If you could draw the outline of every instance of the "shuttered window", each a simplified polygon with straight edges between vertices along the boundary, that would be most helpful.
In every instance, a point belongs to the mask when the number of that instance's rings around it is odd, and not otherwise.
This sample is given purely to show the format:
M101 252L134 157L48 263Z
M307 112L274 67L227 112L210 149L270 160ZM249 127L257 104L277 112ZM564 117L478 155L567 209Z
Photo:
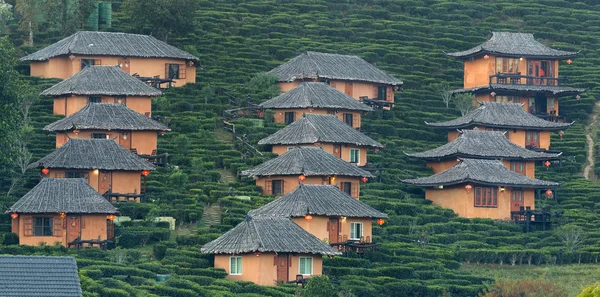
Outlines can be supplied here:
M474 196L474 207L498 207L498 203L497 194L498 189L495 187L475 187Z
M354 198L358 199L359 197L359 183L352 183L351 193L350 195Z
M299 274L306 275L312 275L313 273L313 258L311 257L299 257Z
M53 236L52 219L52 217L34 217L33 220L33 236Z
M237 256L234 256L230 257L230 270L229 274L232 275L242 275L242 257Z
M24 231L24 236L33 236L33 218L30 216L25 216L23 217Z
M166 64L165 67L165 77L169 79L185 79L186 77L186 65L184 64Z
M59 217L55 217L53 220L53 236L58 237L64 236L63 235L63 219Z
M114 237L114 223L112 221L108 220L107 221L107 239L113 239Z

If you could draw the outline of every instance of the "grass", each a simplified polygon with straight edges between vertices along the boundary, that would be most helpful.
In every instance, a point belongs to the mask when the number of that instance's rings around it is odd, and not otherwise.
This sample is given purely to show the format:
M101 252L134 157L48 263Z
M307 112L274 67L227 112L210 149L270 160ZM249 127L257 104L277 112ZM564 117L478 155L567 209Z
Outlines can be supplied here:
M463 264L460 270L475 275L497 279L523 279L528 277L535 278L541 278L552 281L557 284L566 289L568 296L577 296L582 290L582 289L599 281L600 269L600 265L593 264L567 265L545 265L537 266L517 265L513 266L507 265L489 265Z

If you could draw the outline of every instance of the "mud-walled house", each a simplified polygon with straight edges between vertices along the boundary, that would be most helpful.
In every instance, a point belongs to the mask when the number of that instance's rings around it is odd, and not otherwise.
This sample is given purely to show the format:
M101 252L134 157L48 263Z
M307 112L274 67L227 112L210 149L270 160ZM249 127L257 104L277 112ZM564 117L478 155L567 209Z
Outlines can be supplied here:
M271 146L272 152L280 155L297 146L313 146L320 147L339 158L356 165L363 166L367 164L367 149L371 149L378 150L384 147L382 144L372 139L341 121L335 115L320 115L306 114L300 119L271 135L259 141L257 144Z

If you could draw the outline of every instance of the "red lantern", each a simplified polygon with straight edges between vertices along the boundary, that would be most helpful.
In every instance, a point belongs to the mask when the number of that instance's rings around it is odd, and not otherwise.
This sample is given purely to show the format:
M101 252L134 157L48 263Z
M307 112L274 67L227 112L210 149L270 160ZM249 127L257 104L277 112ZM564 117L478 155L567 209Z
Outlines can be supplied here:
M554 193L550 190L548 190L544 193L548 196L550 196Z
M255 254L257 257L261 255L261 252L260 251L256 251Z
M570 59L568 59L567 62L567 64L570 64L568 65L572 64L573 61Z
M312 220L312 216L310 214L306 214L305 217L305 219L309 221Z
M493 98L494 97L496 96L496 93L492 91L490 94Z
M472 186L468 184L465 186L465 189L468 194L469 192L470 194L470 192L472 188Z
M66 218L67 214L66 216L66 213L62 212L59 212L60 219L61 217L62 219Z
M306 178L306 176L304 175L300 175L298 178L301 182L305 180Z
M150 174L150 170L143 170L142 173L143 176L145 177L149 175Z
M489 59L489 57L490 56L486 55L485 54L484 59L488 60L486 59Z
M113 221L115 219L115 215L113 214L109 214L107 217L107 218L109 221Z
M551 163L549 161L545 161L544 164L545 167L548 168L550 167Z
M41 171L43 175L47 175L48 174L50 170L47 168L43 168Z
M18 217L18 213L12 213L11 216L12 219L17 219Z
M375 148L374 151L376 153L380 152L379 151L379 148Z
M366 177L362 177L361 180L363 183L364 184L366 184L368 180L368 178Z
M378 219L377 222L378 225L382 225L386 222L382 219Z

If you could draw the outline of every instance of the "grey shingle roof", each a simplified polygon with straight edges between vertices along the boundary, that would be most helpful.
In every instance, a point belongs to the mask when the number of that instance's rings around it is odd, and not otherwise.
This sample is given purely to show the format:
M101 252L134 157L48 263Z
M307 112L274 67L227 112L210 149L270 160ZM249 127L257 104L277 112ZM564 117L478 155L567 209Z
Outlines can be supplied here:
M273 134L259 141L258 144L263 145L274 145L279 144L286 145L309 144L318 142L327 143L332 143L351 144L359 146L366 146L382 148L382 144L372 139L341 121L334 115L320 115L306 114L306 115Z
M325 83L319 82L304 82L295 88L260 104L261 108L273 109L282 108L280 109L301 108L320 108L365 111L372 111L372 108L341 92Z
M499 160L491 160L471 159L463 158L453 167L432 176L413 179L402 180L405 184L426 187L433 187L443 185L452 185L470 182L478 184L532 188L548 188L557 187L560 183L539 180L525 176L510 170Z
M403 82L379 69L357 56L334 54L307 51L268 72L277 76L281 82L294 81L300 79L312 79L321 78L359 81L363 81L401 86Z
M407 154L408 156L426 159L445 159L458 157L463 158L507 159L538 160L546 160L559 158L561 154L555 154L532 151L517 145L508 140L505 136L503 132L497 131L462 130L458 138L446 144L434 149L419 153Z
M495 91L518 92L534 92L538 93L542 92L554 95L566 96L579 94L585 92L587 89L579 88L575 88L563 86L534 85L520 84L490 84L490 85L452 90L451 92L454 94L467 93L485 93Z
M482 44L465 51L451 53L447 54L454 57L465 58L481 53L486 53L517 56L556 58L566 58L575 56L578 52L573 52L558 50L550 48L535 40L533 34L529 33L495 32L493 32L491 38Z
M201 248L202 253L223 254L240 254L252 252L302 253L329 255L338 255L342 253L317 238L300 227L288 218L280 218L254 217L248 216L246 220L241 223L218 238L208 243Z
M316 176L331 175L369 177L373 177L370 173L331 154L318 147L296 147L281 155L273 159L267 161L251 169L242 171L241 175L254 176L294 175Z
M137 78L130 75L116 66L86 66L83 70L45 90L40 94L49 96L78 95L97 95L120 96L160 96L163 92L148 85Z
M66 144L39 160L29 165L28 168L36 168L40 167L51 168L78 169L122 170L129 171L138 171L155 169L155 166L117 144L113 139L70 139Z
M449 129L464 128L476 125L480 125L488 127L524 129L545 130L557 130L569 127L573 123L564 123L552 122L541 119L525 111L522 104L517 103L481 102L481 106L475 110L464 116L453 120L437 123L425 123L430 126Z
M113 214L117 213L117 209L85 181L85 179L77 178L45 178L7 210L7 212L26 213L56 213L60 212L71 213L76 213Z
M89 130L93 129L108 130L120 130L133 131L137 130L164 131L170 131L170 129L161 123L139 113L129 108L124 104L90 103L79 111L67 117L50 124L44 127L44 131L69 131L75 129Z
M82 296L82 292L75 259L71 257L37 256L0 256L0 296L5 297L77 297Z
M198 57L186 52L148 35L131 34L127 33L112 32L80 31L45 48L21 58L20 61L43 61L57 56L74 54L75 55L117 56L124 57L150 57L173 58L199 61Z
M339 190L336 186L330 185L308 185L300 184L297 188L285 195L259 208L251 211L248 213L254 217L303 217L307 214L326 216L338 216L368 218L387 218L387 214L381 212Z

